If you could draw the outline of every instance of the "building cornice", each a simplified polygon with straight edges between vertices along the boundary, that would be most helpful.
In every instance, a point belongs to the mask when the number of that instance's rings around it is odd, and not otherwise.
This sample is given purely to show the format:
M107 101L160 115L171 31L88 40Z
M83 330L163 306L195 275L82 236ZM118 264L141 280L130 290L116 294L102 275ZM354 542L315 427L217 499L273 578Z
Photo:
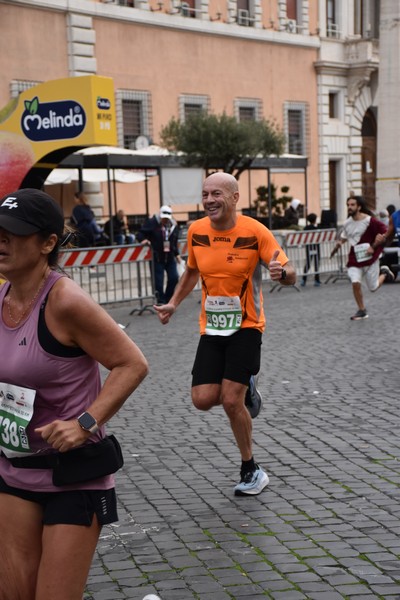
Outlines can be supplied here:
M209 35L215 35L265 43L269 43L316 49L320 46L319 36L304 35L253 27L245 27L232 23L224 23L202 19L195 19L142 9L121 6L114 4L84 0L1 0L0 4L7 4L68 13L82 14L93 18L97 17L152 27L159 27Z

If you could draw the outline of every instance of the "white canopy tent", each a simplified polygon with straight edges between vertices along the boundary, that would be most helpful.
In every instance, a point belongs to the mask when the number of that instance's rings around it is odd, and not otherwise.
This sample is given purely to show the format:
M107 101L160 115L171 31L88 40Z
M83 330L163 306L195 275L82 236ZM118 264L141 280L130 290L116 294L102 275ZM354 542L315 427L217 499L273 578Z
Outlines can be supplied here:
M80 178L79 169L75 168L55 168L50 174L45 181L45 185L64 184L70 183L73 181L79 181ZM145 181L146 176L145 176L144 172L135 172L123 169L112 169L111 174L111 179L117 182L124 183L133 183ZM82 180L85 182L107 182L108 178L108 173L106 169L82 169Z

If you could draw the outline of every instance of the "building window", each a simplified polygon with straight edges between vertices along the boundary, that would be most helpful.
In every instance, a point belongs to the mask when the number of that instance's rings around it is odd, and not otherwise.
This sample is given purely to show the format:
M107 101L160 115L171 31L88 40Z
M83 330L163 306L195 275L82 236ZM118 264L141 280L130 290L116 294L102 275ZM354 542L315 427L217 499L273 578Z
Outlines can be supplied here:
M337 11L336 0L326 0L326 6L327 28L327 37L331 37L336 38L340 37L339 28L337 18Z
M121 6L135 7L134 6L134 0L116 0L116 2L115 3L120 5Z
M143 135L152 138L151 101L151 97L149 92L125 90L117 90L117 112L118 134L119 144L126 148L134 148L136 137Z
M237 0L237 21L238 25L245 26L254 26L255 21L254 12L251 5L250 0Z
M338 119L339 117L339 96L338 92L329 92L329 118L332 119Z
M306 104L302 103L286 103L285 108L285 113L284 117L286 138L287 140L287 150L289 154L307 156L307 127L306 129L307 117Z
M259 121L262 117L262 101L258 99L239 99L234 100L234 112L235 116L239 122L250 121Z
M201 13L201 8L200 10L196 8L196 0L185 0L181 2L180 7L181 14L183 17L196 18L197 13Z
M189 116L203 112L208 112L210 106L209 97L201 95L181 95L179 99L179 118L183 123Z
M283 11L282 15L283 21L283 27L287 32L292 33L302 33L304 28L303 25L303 13L304 11L303 0L286 0L286 4L283 0Z
M365 38L372 38L379 39L380 6L380 0L354 0L354 33L360 35Z
M39 81L16 80L13 80L10 85L10 98L14 98L18 97L21 93L43 82Z
M286 9L287 19L291 19L297 21L297 0L286 0Z

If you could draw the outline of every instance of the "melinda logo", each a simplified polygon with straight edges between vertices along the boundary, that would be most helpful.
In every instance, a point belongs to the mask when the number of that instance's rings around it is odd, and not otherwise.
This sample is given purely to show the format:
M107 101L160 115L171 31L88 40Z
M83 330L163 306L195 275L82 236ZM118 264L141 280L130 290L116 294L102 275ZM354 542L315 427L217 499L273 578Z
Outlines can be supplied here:
M109 99L107 98L103 98L99 96L96 101L97 108L104 110L109 110L111 107L111 103Z
M59 101L55 102L39 103L38 97L34 97L31 101L25 101L25 110L22 115L21 120L21 128L28 139L35 141L46 141L60 139L67 139L76 137L81 134L85 127L86 121L85 111L81 105L75 101L71 100Z

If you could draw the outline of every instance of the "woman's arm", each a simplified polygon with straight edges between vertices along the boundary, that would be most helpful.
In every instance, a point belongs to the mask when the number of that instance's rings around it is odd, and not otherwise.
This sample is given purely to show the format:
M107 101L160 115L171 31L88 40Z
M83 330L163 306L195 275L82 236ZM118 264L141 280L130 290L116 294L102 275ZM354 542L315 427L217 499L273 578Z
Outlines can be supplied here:
M66 278L61 278L54 286L49 295L46 310L46 323L50 331L57 340L64 345L82 348L86 353L110 371L100 392L91 405L86 410L95 418L99 425L106 423L121 407L133 391L137 388L148 372L148 364L141 350L100 306L74 282ZM83 443L91 435L80 427L76 419L69 421L56 420L39 429L43 437L58 450L65 451Z

